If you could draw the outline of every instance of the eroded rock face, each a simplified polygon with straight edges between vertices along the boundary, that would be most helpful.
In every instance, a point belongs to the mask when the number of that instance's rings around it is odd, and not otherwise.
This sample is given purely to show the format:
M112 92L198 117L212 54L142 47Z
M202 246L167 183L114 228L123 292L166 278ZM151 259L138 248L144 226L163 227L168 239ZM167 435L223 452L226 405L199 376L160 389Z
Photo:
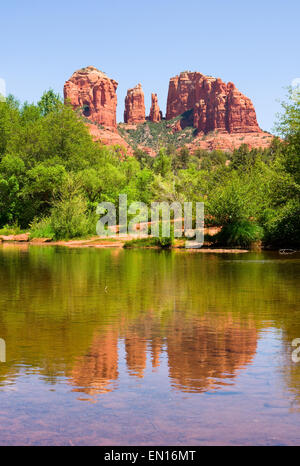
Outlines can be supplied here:
M160 122L162 118L162 112L161 112L159 107L158 102L157 94L152 93L151 96L151 106L150 111L149 120L153 122Z
M131 147L125 139L123 139L117 131L112 131L109 129L100 128L95 124L91 123L87 123L86 125L94 141L97 141L104 145L113 146L118 146L121 153L125 152L129 155L133 155L133 151Z
M125 100L124 122L130 124L137 124L145 122L145 112L144 95L141 84L139 84L133 88L128 90Z
M250 99L237 90L233 83L226 84L219 78L215 78L204 75L198 72L184 72L170 79L169 90L168 94L166 120L169 120L183 113L187 112L187 118L191 118L193 122L193 126L201 133L206 133L217 130L223 132L236 133L261 132L256 119L256 113L253 105Z
M107 128L112 129L116 129L116 116L117 98L116 91L118 84L115 80L111 79L104 73L91 66L76 71L68 81L64 84L64 95L65 101L69 100L74 109L80 108L83 115L90 120L95 123L102 125Z

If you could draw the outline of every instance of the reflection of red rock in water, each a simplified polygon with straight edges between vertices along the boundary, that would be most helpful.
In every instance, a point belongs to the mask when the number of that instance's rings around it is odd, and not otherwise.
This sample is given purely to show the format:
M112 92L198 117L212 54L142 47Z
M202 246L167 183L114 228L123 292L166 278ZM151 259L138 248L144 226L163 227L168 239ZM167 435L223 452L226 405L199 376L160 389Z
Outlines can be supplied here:
M191 392L204 391L214 388L221 384L220 379L235 377L237 370L250 363L256 350L257 332L254 323L248 322L243 325L229 318L212 322L204 319L187 319L183 316L178 316L169 322L165 336L165 341L167 348L169 375L172 385L178 390ZM74 391L81 392L91 395L108 392L115 389L118 376L118 337L124 339L128 372L132 376L143 378L147 361L147 344L150 353L153 368L159 368L163 342L159 321L150 314L129 323L122 322L119 329L109 329L106 334L96 336L87 354L78 359L72 371L70 383L75 387Z
M155 368L159 367L160 365L160 357L162 349L162 341L160 337L153 337L150 342L151 348L152 367Z
M144 378L144 371L146 367L146 354L147 344L146 339L137 334L133 331L127 331L125 341L126 355L126 359L127 365L130 375L134 375L140 378Z
M255 326L243 326L235 322L225 322L216 329L212 323L206 322L185 322L181 320L180 323L174 322L168 333L167 339L169 366L169 372L173 385L179 390L192 392L195 391L205 391L216 386L216 379L229 378L234 377L237 370L250 363L256 350L257 338L257 332Z
M76 387L73 391L85 393L91 395L113 391L115 388L113 384L118 378L118 333L114 331L110 330L106 334L95 337L89 351L86 355L79 357L73 368L70 381L72 385Z

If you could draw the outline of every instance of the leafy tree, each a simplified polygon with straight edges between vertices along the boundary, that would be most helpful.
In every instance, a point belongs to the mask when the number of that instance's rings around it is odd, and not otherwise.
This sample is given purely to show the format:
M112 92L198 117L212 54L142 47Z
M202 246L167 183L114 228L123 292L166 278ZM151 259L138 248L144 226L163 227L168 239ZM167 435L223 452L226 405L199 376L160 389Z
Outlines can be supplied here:
M18 131L20 123L19 102L17 101L10 95L6 100L0 103L0 157L4 155L6 151L8 142L14 133Z
M294 176L296 182L300 184L300 89L292 90L294 89L289 88L288 99L286 102L282 102L283 112L279 117L276 127L277 131L284 137L286 144L283 153L282 152L285 169Z
M159 174L164 177L171 171L171 160L169 156L166 153L165 149L161 149L156 157L153 165L153 169L156 174Z
M57 95L52 89L50 89L46 92L45 92L39 101L37 106L42 116L45 116L54 111L56 111L60 109L62 105L62 102L60 97L58 93Z

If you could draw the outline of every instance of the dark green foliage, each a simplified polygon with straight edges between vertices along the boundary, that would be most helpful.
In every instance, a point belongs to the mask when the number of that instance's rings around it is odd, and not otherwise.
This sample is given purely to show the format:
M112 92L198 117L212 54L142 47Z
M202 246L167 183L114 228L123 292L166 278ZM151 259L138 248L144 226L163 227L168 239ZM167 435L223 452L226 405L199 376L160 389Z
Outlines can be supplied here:
M266 213L266 221L264 225L265 229L265 239L266 243L279 247L286 247L286 246L298 248L300 247L300 201L295 199L289 201L281 207L276 210L273 210Z
M128 241L125 243L124 248L146 248L157 247L163 249L169 249L171 248L173 243L173 239L170 237L164 237L166 238L160 237L156 238L152 237L148 237L146 238L139 238L132 240Z
M235 222L226 224L219 233L212 238L213 242L222 246L238 247L249 248L251 245L251 243L262 240L264 232L262 227L250 221L246 221Z

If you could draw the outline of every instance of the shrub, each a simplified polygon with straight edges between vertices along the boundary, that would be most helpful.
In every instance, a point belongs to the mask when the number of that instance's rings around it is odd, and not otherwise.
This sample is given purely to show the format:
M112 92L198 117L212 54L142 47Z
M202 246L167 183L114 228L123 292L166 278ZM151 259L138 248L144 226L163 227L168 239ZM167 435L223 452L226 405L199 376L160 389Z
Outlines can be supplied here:
M290 200L282 207L267 212L265 224L266 235L265 236L265 241L269 244L279 247L300 247L300 203L296 200Z
M264 232L262 227L250 221L242 221L240 222L226 224L219 233L212 237L214 242L223 246L231 246L248 248L251 244L253 242L261 240L263 237Z
M172 237L149 237L145 238L140 238L125 242L124 248L153 247L158 247L162 249L168 249L172 247L173 241Z
M30 237L33 238L49 238L53 239L55 235L54 231L51 225L51 219L46 217L41 219L40 220L36 218L30 225Z
M173 243L173 238L171 237L161 237L157 238L153 238L156 240L156 245L162 248L162 249L166 249L171 248L171 247Z
M12 235L16 235L22 233L22 231L18 224L16 223L15 223L11 225L6 225L1 228L0 231L0 235L6 235L4 236Z
M67 239L84 236L94 233L96 226L96 222L94 216L87 213L87 204L85 200L82 196L78 195L69 199L63 199L56 202L50 216L50 224L56 239Z

